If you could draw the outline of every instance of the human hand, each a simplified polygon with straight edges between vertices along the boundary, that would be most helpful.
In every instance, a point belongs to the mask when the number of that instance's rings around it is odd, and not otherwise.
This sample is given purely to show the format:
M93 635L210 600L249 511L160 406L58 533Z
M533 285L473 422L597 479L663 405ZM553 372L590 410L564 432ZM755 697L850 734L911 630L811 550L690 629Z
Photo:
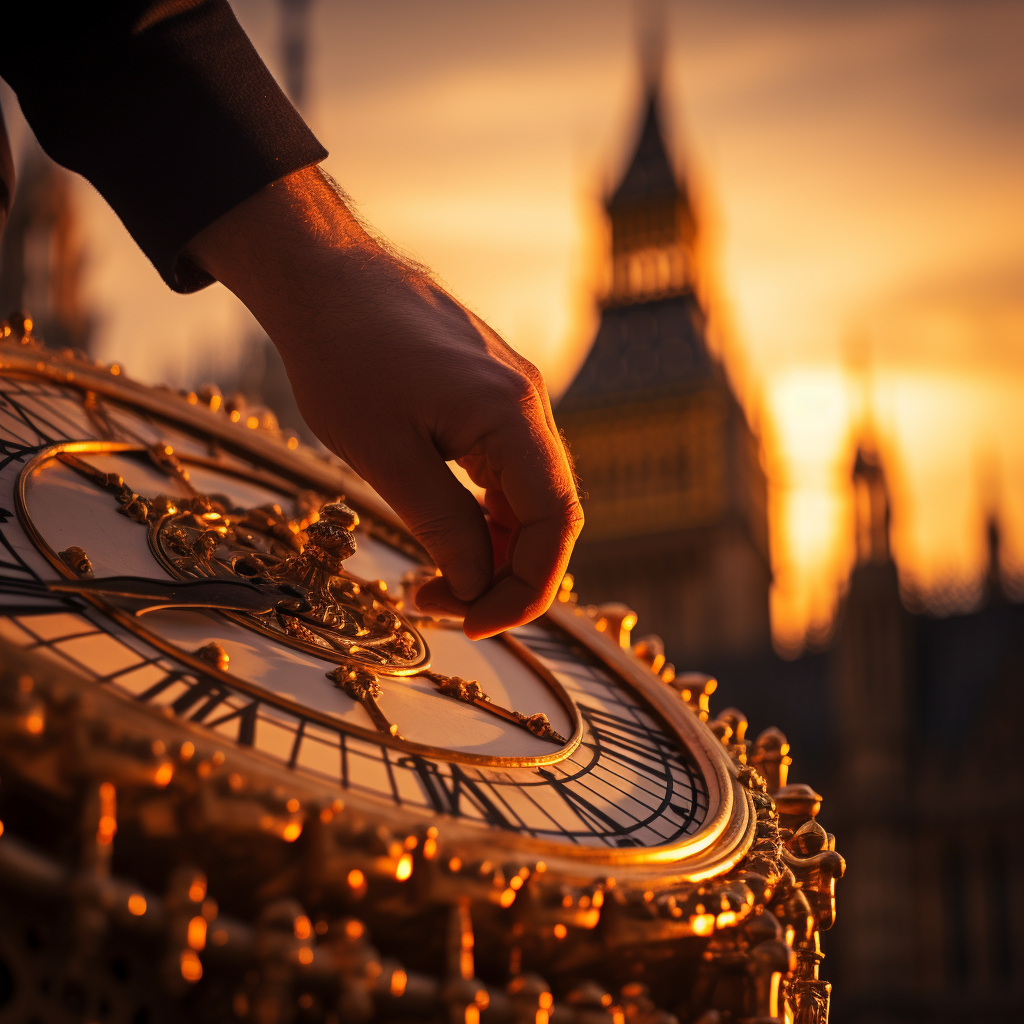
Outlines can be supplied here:
M281 352L301 413L314 433L367 480L395 510L435 560L443 575L420 589L419 606L463 614L466 635L475 640L528 621L545 611L553 600L583 520L571 467L552 415L544 381L538 370L416 267L400 259L364 230L346 206L343 195L318 168L309 168L286 177L223 216L194 239L188 255L243 299ZM477 501L444 463L455 460L484 491L491 529ZM509 556L496 568L495 552L504 545Z

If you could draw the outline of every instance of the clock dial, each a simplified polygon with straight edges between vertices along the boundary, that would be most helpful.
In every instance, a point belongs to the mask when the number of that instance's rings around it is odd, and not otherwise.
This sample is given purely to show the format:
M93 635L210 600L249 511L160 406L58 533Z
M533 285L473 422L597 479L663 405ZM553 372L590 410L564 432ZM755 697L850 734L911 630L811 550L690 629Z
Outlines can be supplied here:
M338 649L291 642L292 637L264 626L264 617L179 610L149 612L142 619L126 613L120 619L129 630L187 656L217 643L227 656L227 675L287 710L314 713L328 728L340 722L365 733L380 732L418 754L443 749L452 754L490 761L549 761L565 754L579 722L574 706L557 681L550 688L547 673L539 674L500 641L472 645L458 630L432 630L438 637L432 672L442 680L472 674L494 709L521 709L520 715L546 715L552 736L537 736L517 720L509 721L485 708L446 696L431 676L378 677L372 702L359 699L351 680L337 678ZM174 482L140 450L114 450L102 445L76 446L74 454L55 445L39 453L22 472L19 504L23 519L54 566L62 568L59 552L74 548L87 553L95 577L168 578L173 567L163 552L153 553L169 516L158 515L152 524L135 520L105 485L107 480L122 481L130 494L164 494ZM256 501L259 508L288 506L295 499L284 493L261 489L241 475L200 467L195 480L221 499L220 507L241 507L240 502ZM359 566L410 572L424 567L397 551L386 568L373 555L383 544L368 534L361 534L359 547L366 550ZM215 511L190 519L217 524L229 518ZM401 578L384 581L381 594L401 592ZM301 613L280 616L288 622L301 622ZM74 518L65 514L68 507L77 509ZM319 625L310 619L310 633Z
M652 707L571 636L545 620L513 631L504 638L472 643L453 625L425 618L403 604L403 580L426 569L414 543L351 496L359 525L338 507L339 494L312 494L257 458L244 458L245 429L233 453L184 426L78 388L11 375L0 379L0 636L75 668L100 685L258 752L287 770L310 774L349 792L418 815L445 815L538 840L597 848L664 847L698 834L714 810L705 772ZM262 616L202 607L139 611L140 602L123 596L50 592L46 583L78 579L90 568L96 581L125 576L145 580L243 579L276 604ZM347 548L346 529L354 536L356 550L337 564L329 559Z

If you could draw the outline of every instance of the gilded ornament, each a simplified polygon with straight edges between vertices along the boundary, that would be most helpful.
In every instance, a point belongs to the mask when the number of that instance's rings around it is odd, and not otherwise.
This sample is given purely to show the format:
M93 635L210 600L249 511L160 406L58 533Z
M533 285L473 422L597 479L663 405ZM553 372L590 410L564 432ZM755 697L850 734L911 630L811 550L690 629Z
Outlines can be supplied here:
M389 721L378 703L383 694L378 678L375 673L366 668L357 666L340 666L326 674L344 693L365 708L371 720L381 733L400 739L398 726Z
M426 663L430 653L415 626L403 617L384 588L349 575L342 564L357 550L354 530L359 524L358 514L341 501L324 503L313 513L309 493L304 494L297 519L286 515L278 504L246 509L230 508L228 500L194 493L186 496L146 498L135 493L119 475L102 472L74 453L60 452L58 459L112 494L122 514L150 528L150 545L160 561L178 579L238 578L274 593L274 609L261 613L231 612L252 628L331 660L371 665L379 671L407 673ZM165 460L165 470L187 483L187 474L168 446L159 445L146 450L151 458Z
M368 665L385 672L408 672L425 663L429 652L415 627L401 616L386 592L346 573L344 563L356 550L355 528L360 523L357 513L340 501L324 503L303 531L301 521L285 514L278 504L247 509L229 509L224 503L200 496L180 511L156 517L151 526L150 543L157 556L180 579L232 576L283 595L272 612L247 617L249 625L325 658Z
M194 651L195 656L211 664L221 671L227 671L230 663L230 659L222 644L215 642L211 642Z
M79 578L92 578L94 574L91 562L85 550L78 546L72 546L58 553L60 558Z

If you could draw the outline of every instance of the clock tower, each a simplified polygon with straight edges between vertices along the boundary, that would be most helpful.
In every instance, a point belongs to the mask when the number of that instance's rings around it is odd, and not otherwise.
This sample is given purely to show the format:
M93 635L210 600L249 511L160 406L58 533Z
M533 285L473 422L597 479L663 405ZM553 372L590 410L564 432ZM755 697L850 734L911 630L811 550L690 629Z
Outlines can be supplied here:
M659 89L654 84L647 91L638 141L621 181L605 203L611 226L610 281L601 304L601 324L587 358L557 407L556 418L571 447L583 490L586 525L570 564L583 601L625 600L638 614L641 627L664 636L668 657L688 666L710 666L763 653L770 645L768 596L770 583L765 484L758 443L720 365L707 346L705 314L695 290L694 244L698 230L686 182L675 172L662 132Z

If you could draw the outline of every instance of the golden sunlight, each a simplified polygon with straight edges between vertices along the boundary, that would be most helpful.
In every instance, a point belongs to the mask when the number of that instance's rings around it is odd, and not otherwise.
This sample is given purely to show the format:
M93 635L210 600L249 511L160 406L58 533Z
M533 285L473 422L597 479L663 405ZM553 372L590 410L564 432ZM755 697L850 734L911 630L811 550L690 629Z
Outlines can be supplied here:
M1024 562L1024 139L1012 96L1019 93L1020 6L1001 2L967 5L757 5L734 1L673 6L665 37L665 131L697 210L714 338L762 443L769 493L773 633L779 650L793 652L827 633L853 557L850 475L856 444L866 435L881 453L893 498L893 551L907 593L952 592L968 604L983 571L986 517L1000 521L1006 570L1019 574ZM607 242L601 203L634 141L640 94L633 14L625 0L478 6L465 3L344 5L315 3L306 118L330 151L326 167L354 199L362 215L405 251L430 266L453 292L545 371L555 396L572 380L593 338ZM197 359L215 346L229 354L258 329L250 316L222 287L183 297L168 292L99 197L79 181L88 290L98 316L97 353L145 380L189 384ZM277 7L265 0L240 0L232 6L272 70L280 68ZM9 115L15 150L26 145L24 123Z

